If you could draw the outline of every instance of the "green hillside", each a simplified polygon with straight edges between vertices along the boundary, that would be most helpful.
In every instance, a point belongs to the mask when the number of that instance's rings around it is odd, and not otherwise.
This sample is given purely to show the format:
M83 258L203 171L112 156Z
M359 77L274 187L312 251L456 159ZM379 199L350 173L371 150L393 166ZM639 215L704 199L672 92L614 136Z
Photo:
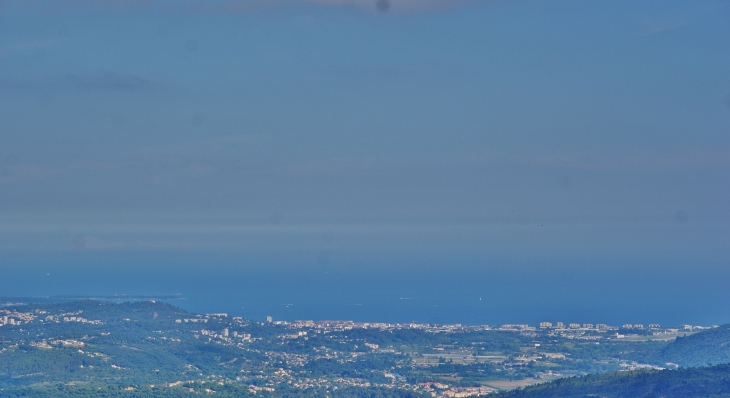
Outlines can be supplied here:
M562 379L500 394L499 398L551 398L555 397L570 398L599 397L604 398L635 398L643 397L647 398L660 397L664 398L723 397L730 397L730 365L719 365L714 367L696 368L685 368L677 370L620 372Z
M694 367L730 363L730 324L707 330L685 337L679 337L672 343L663 348L658 354L658 358L662 361L667 362L672 362L684 367Z

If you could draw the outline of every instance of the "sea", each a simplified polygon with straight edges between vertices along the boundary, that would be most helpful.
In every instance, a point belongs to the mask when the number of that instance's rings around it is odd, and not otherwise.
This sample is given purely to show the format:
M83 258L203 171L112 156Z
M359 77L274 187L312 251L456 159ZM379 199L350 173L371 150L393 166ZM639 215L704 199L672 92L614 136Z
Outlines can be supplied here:
M524 263L442 258L414 261L373 256L356 261L312 260L289 253L285 256L249 256L244 253L179 253L142 252L136 253L19 252L0 254L0 299L9 302L23 298L94 298L119 301L143 299L159 299L191 311L202 313L222 313L261 321L270 316L277 320L350 320L366 322L458 323L465 325L497 325L507 323L537 324L542 321L576 323L691 325L710 325L730 322L730 268L719 266L649 264L624 261L620 263L582 262L566 263Z

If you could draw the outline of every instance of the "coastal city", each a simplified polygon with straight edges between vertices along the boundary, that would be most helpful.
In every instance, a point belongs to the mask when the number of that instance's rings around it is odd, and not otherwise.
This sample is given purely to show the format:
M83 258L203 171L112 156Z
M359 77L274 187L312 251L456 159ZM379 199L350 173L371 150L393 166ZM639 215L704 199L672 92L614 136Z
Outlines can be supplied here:
M373 388L405 390L441 397L479 396L581 374L638 369L673 369L681 366L669 357L662 357L662 349L679 337L690 336L717 326L682 325L667 327L657 324L628 323L616 326L605 324L542 322L536 325L522 324L483 325L362 322L347 320L276 320L268 316L265 321L255 321L223 313L193 314L156 301L121 304L87 302L52 305L19 305L0 308L0 361L37 361L33 355L49 351L65 353L78 368L77 375L118 377L123 374L158 388L192 388L199 383L220 383L247 387L250 393L265 394L285 390L308 391L330 391L352 388ZM161 351L179 353L178 359L161 364L149 359L131 360L130 353ZM26 374L14 368L16 379L43 380L30 364ZM74 325L74 333L57 329ZM141 388L139 382L127 388Z

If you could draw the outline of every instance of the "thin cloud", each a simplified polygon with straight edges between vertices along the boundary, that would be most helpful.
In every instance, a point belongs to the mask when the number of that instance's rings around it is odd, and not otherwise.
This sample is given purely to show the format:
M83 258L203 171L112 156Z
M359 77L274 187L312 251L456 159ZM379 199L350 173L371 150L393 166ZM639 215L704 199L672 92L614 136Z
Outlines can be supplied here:
M131 167L133 162L73 162L68 164L62 165L26 164L12 164L4 166L0 166L0 185L23 182L33 180L64 176L74 172L103 171L117 170Z
M95 236L84 235L73 238L72 242L73 248L77 250L130 250L149 249L166 250L175 249L177 250L215 248L216 246L196 241L185 241L145 239L134 238L130 239L109 239Z
M646 25L645 34L648 35L654 35L659 34L677 29L682 27L686 25L686 22L673 22L663 23L653 22Z
M245 13L254 11L259 9L305 3L336 7L344 7L369 10L384 13L388 12L401 13L427 11L449 8L478 0L211 0L207 1L197 0L138 0L134 1L116 0L67 0L53 4L57 7L94 8L102 10L120 10L125 11L137 9L150 9L165 12L175 12L203 14L208 13ZM15 4L28 5L38 8L48 8L49 4L39 1L30 1L20 2L14 1Z
M503 158L502 161L520 165L561 169L606 170L662 170L720 168L730 166L730 148L719 148L714 150L691 149L672 153L618 154L608 156L590 152L536 153L522 153ZM503 155L496 154L493 156L498 157Z
M140 76L128 74L119 74L111 72L97 74L81 74L69 73L45 79L21 81L15 80L0 80L0 89L10 91L34 91L38 92L59 91L104 92L112 93L131 92L152 92L161 88L162 86Z
M474 0L297 0L299 1L325 5L345 7L354 7L373 10L379 12L409 12L428 11L448 8L472 2Z
M45 50L66 42L66 40L61 38L57 38L49 38L25 40L12 43L8 43L0 47L0 57L4 57L14 55L25 55Z
M45 165L37 164L15 164L0 168L0 185L5 184L49 177L58 175L63 173L63 170Z
M86 90L95 91L129 91L148 90L153 87L153 83L145 78L133 75L122 75L111 73L107 73L99 75L88 75L66 74L56 79L57 83L64 87L68 87L86 91Z

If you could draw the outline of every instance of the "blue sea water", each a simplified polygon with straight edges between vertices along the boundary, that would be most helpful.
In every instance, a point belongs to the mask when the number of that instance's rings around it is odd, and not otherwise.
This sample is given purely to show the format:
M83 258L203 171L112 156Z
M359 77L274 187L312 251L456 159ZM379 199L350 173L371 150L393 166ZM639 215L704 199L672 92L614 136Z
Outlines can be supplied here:
M704 325L730 322L730 291L727 287L730 271L726 267L704 266L613 264L490 264L477 261L388 262L384 259L351 263L297 261L290 255L287 261L271 258L252 258L244 254L188 253L65 253L5 253L0 260L0 296L42 296L65 295L91 296L128 295L180 295L170 303L195 312L221 312L261 320L268 316L283 320L310 319L349 319L360 321L484 324L521 323L535 324L541 321L620 324L627 323L694 324Z

